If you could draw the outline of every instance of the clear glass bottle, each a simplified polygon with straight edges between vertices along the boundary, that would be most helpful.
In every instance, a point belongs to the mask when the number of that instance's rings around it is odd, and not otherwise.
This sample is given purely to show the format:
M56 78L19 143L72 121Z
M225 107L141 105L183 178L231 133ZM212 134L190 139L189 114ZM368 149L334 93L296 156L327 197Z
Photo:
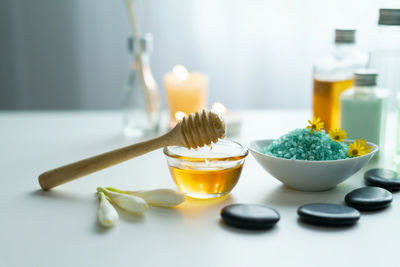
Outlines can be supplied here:
M396 96L397 92L400 92L400 20L400 9L380 9L379 11L378 32L374 39L375 43L371 49L370 54L369 65L368 63L369 68L375 69L379 74L378 81L378 86L389 89L389 109L394 110L396 106Z
M157 84L152 74L150 64L150 58L149 56L152 51L152 37L149 33L140 38L128 38L128 48L132 58L132 62L129 69L128 81L125 84L123 92L123 131L126 136L137 137L146 137L154 135L159 131L160 125L160 111L161 107L159 91Z
M355 37L355 30L346 29L335 29L335 45L333 51L328 55L322 57L317 60L313 70L313 112L314 116L319 117L324 123L324 127L327 132L340 126L340 96L342 92L350 88L353 84L353 74L356 69L365 68L368 59L368 55L356 46Z
M396 139L395 154L395 158L394 158L396 163L400 163L400 92L398 92L397 95L397 110L396 114L397 120Z
M396 140L395 155L395 162L400 163L400 92L398 92L397 95L397 110L396 114L397 124L397 130L396 128L397 134Z
M387 104L388 92L387 90L376 87L378 75L376 71L366 69L356 71L354 77L354 87L348 90L341 95L341 128L347 132L347 139L358 139L362 138L379 146L384 145L384 135L387 113Z

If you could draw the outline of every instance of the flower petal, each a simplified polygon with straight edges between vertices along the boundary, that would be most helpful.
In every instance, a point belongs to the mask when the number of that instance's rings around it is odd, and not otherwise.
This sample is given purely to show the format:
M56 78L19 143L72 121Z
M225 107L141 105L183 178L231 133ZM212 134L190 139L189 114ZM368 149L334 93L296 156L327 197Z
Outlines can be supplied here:
M116 210L115 209L107 199L104 193L102 192L98 192L99 199L100 201L97 215L98 221L102 226L109 227L115 225L119 218L119 216Z
M184 194L178 191L173 190L169 189L159 189L144 191L124 191L113 188L107 187L108 190L121 193L139 197L144 199L148 204L152 206L167 207L173 207L178 205L182 203L185 199Z
M127 195L111 191L101 187L98 187L98 192L102 192L107 196L117 205L121 208L129 212L140 214L147 210L148 206L147 202L143 199L139 197L130 195Z

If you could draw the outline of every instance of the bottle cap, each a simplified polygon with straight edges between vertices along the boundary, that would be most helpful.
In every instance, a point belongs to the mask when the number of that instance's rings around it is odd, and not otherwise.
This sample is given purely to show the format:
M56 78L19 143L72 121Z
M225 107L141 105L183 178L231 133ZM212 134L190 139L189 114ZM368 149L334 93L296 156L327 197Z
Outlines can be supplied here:
M379 9L379 19L378 24L381 25L400 25L400 9Z
M145 34L138 40L136 38L132 37L128 37L128 44L127 42L128 50L129 52L133 53L134 49L135 46L140 45L141 49L142 52L151 53L153 50L153 39L152 34L148 33L146 34ZM136 42L136 41L138 41L138 45Z
M355 43L355 34L356 30L352 29L335 29L335 43Z
M376 80L378 75L376 71L375 70L367 69L361 69L354 72L354 80L355 86L374 86L377 84Z

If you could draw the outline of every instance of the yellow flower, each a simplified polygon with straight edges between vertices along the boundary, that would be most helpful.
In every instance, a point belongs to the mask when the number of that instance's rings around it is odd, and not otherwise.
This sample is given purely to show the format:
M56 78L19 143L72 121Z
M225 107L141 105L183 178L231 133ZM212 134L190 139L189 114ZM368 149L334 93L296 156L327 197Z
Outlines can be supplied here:
M346 131L339 128L335 129L331 129L329 132L330 137L335 141L338 142L343 142L343 140L347 138L347 134Z
M323 130L324 124L325 123L321 122L320 118L318 118L314 116L313 119L313 121L308 120L308 121L310 125L306 127L306 129L310 129L310 133L313 133L315 131L320 132L322 128Z
M356 157L364 155L368 153L370 153L372 147L366 145L366 140L360 139L358 140L357 140L353 143L349 145L349 148L348 153L349 157Z

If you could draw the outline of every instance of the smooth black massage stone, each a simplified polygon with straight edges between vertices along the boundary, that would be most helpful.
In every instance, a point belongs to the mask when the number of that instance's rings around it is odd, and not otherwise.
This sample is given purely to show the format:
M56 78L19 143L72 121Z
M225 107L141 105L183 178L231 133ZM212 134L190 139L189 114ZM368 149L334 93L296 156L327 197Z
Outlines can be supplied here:
M374 169L368 170L364 175L364 179L367 185L376 186L384 188L391 191L395 191L400 190L400 177L399 173L396 172L388 169L376 168Z
M305 222L312 224L326 226L346 226L355 224L359 220L360 216L359 211L353 208L343 205L334 204L326 203L314 203L312 204L307 204L299 207L297 212L300 218Z
M361 211L368 211L377 210L385 208L391 204L393 198L391 193L387 190L383 188L377 187L364 187L353 190L345 196L345 200L348 205L357 209Z
M233 204L223 208L220 213L223 220L226 224L236 227L240 228L249 229L265 229L273 227L280 219L280 215L276 210L271 208L264 205L252 204Z

